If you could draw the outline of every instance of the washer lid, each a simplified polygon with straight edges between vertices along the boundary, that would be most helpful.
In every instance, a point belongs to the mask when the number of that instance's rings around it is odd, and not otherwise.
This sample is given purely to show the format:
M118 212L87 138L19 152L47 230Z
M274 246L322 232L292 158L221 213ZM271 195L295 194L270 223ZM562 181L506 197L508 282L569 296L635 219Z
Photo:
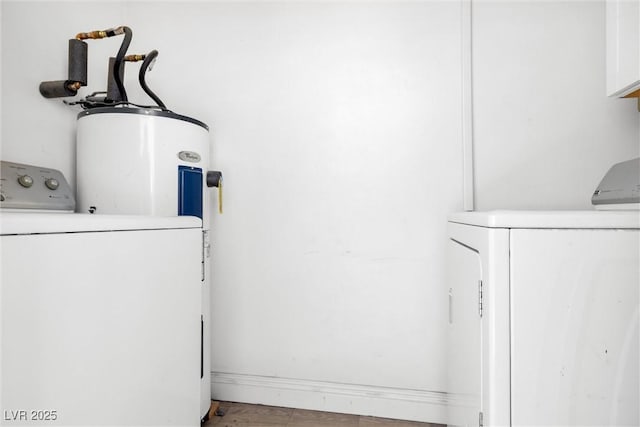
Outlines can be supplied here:
M462 212L450 214L448 218L449 222L485 227L492 228L524 228L545 229L550 228L559 229L640 229L640 211L519 211L497 210L485 212Z
M198 218L189 216L169 217L122 215L107 215L68 213L12 212L0 211L0 235L40 234L57 233L68 233L89 232L171 229L202 228L202 221Z

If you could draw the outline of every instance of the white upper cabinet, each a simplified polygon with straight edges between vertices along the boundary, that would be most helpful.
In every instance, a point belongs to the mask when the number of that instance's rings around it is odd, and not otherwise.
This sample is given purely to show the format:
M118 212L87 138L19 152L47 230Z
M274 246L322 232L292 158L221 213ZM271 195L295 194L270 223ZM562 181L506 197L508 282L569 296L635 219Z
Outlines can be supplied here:
M640 46L640 0L606 0L606 31L607 79L607 95L620 97L627 96L640 96Z

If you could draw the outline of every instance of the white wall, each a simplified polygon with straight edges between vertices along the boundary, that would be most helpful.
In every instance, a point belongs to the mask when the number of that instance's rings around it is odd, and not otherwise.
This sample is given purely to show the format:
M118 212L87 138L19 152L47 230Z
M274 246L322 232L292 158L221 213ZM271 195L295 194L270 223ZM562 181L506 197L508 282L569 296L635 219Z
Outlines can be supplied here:
M443 245L447 212L461 209L460 52L459 4L453 3L323 3L212 4L190 24L197 29L196 39L207 38L201 48L211 59L211 67L193 71L192 81L207 81L211 88L200 100L213 115L214 164L225 171L226 212L214 223L213 349L214 391L216 396L266 403L436 421L442 421L444 324Z
M591 209L590 196L611 164L640 156L640 119L636 99L610 99L605 97L605 18L603 1L529 1L507 2L479 1L473 3L473 60L475 183L476 209Z

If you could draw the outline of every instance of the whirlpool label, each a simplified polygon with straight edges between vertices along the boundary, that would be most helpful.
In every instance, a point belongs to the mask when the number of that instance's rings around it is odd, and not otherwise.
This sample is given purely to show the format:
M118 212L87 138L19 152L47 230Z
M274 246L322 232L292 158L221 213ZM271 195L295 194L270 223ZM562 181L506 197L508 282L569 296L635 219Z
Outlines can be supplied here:
M201 157L198 153L191 151L180 151L178 154L179 159L180 159L187 162L196 163L201 161Z

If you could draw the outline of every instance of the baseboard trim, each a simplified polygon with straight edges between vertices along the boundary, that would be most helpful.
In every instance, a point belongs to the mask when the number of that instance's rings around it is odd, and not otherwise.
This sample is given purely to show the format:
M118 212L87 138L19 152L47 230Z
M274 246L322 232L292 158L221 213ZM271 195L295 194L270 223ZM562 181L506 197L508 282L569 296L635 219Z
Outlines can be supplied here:
M448 396L443 392L348 384L298 379L217 372L211 372L212 397L217 400L242 402L334 412L436 423L446 423Z

